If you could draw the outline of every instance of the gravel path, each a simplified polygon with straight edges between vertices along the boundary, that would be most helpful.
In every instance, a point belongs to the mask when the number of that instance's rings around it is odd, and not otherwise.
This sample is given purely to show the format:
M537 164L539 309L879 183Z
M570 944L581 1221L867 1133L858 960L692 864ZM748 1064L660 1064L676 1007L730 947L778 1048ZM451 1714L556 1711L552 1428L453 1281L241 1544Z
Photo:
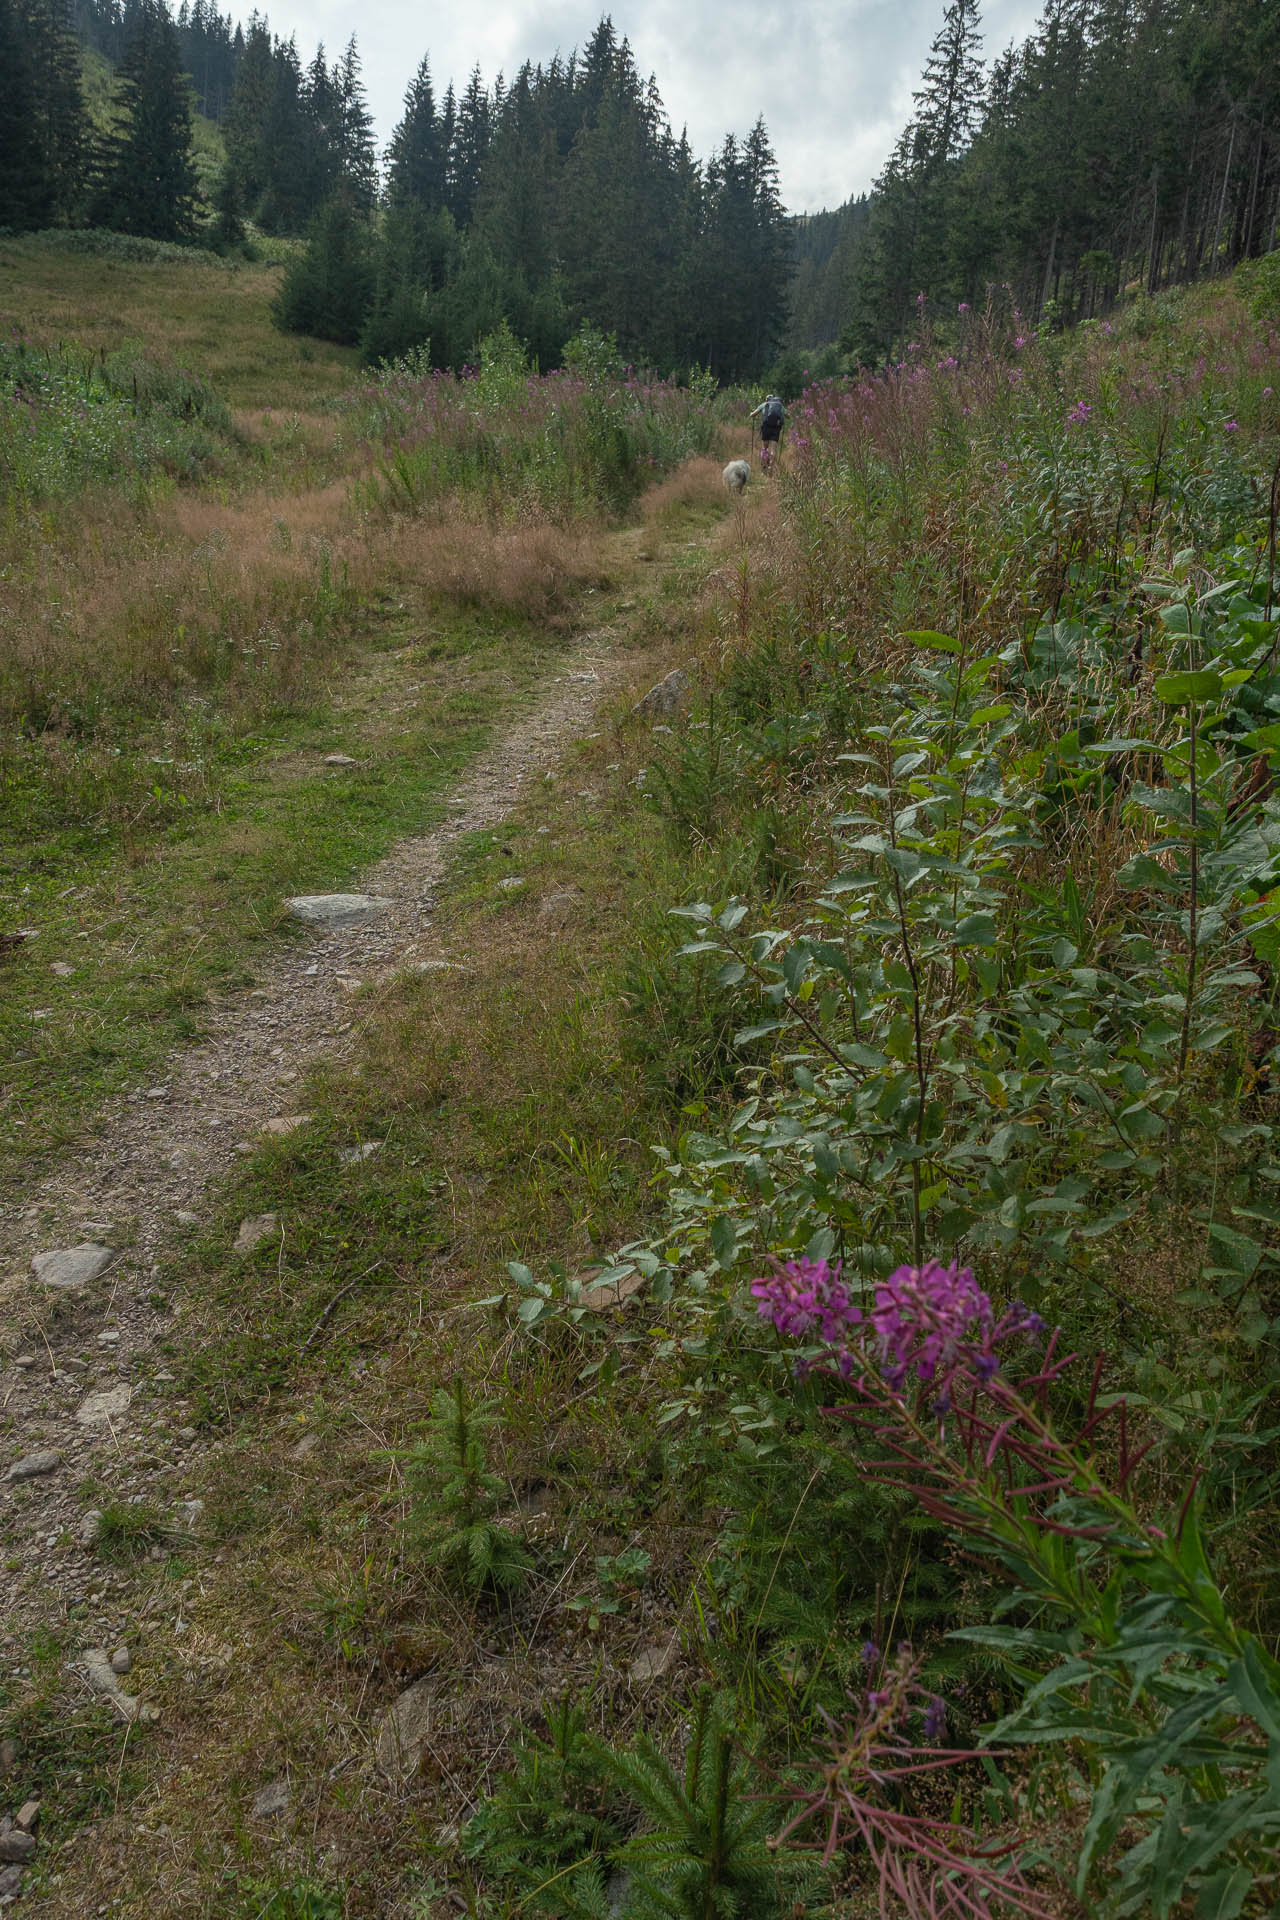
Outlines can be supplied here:
M177 1499L197 1438L152 1348L165 1319L149 1299L155 1264L165 1244L196 1224L205 1189L232 1170L239 1146L297 1107L296 1083L313 1061L341 1058L355 1037L349 999L356 984L413 963L429 943L434 904L459 840L507 818L527 784L588 729L601 698L621 672L606 629L587 636L527 714L473 764L449 802L449 817L436 831L400 843L362 879L362 890L389 903L369 920L282 948L264 985L209 1015L206 1039L171 1054L164 1083L136 1090L104 1107L95 1139L58 1162L20 1209L0 1210L6 1253L0 1281L0 1411L10 1424L0 1449L0 1519L12 1582L0 1636L0 1661L21 1659L24 1631L36 1618L52 1621L68 1606L81 1605L75 1631L107 1648L128 1628L111 1596L126 1583L94 1554L77 1485L89 1472L101 1477L116 1500L145 1499L156 1475L165 1474L166 1501ZM51 1291L29 1275L34 1254L99 1241L123 1247L107 1275L71 1312L46 1313ZM199 1514L177 1506L173 1524L198 1526ZM96 1684L86 1662L82 1684Z

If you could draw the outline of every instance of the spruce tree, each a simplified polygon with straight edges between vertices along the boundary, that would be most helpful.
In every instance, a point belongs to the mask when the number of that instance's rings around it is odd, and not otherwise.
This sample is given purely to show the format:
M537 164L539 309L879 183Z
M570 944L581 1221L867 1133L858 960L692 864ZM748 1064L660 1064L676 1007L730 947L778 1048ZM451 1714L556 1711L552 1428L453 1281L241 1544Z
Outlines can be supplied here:
M195 175L191 155L191 89L182 68L176 31L162 0L139 0L133 37L126 52L120 75L120 119L103 146L100 187L94 210L95 223L162 241L181 241L190 238L194 225Z
M437 118L428 57L424 57L405 95L403 115L393 134L387 152L388 171L387 198L392 205L412 199L427 209L443 204L445 185L445 159L441 144L441 130Z
M338 156L341 176L352 204L357 210L371 212L377 196L378 176L371 117L365 97L356 40L353 35L332 77L337 98Z

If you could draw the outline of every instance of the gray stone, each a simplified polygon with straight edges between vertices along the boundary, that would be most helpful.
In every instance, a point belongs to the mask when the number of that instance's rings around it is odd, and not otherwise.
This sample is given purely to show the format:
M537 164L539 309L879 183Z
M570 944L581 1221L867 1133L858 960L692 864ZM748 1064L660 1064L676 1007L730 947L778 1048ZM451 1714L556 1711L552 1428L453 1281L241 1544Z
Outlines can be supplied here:
M279 1224L278 1217L274 1212L246 1218L242 1221L233 1248L235 1253L245 1254L253 1250L261 1241L277 1232Z
M16 1829L0 1835L0 1862L22 1864L28 1862L35 1854L37 1843L34 1835Z
M110 1664L113 1671L120 1676L128 1674L131 1669L131 1656L127 1647L121 1644L111 1655Z
M676 1636L664 1643L652 1645L641 1650L632 1661L628 1669L628 1676L632 1683L643 1685L663 1678L667 1675L675 1661L677 1646Z
M79 1666L90 1686L105 1697L116 1712L125 1721L149 1722L159 1718L158 1709L141 1701L121 1688L109 1656L103 1648L88 1648L80 1656Z
M340 1155L341 1163L349 1165L360 1164L382 1151L383 1141L366 1141L358 1146L344 1150Z
M115 1387L87 1396L77 1409L75 1417L78 1424L89 1427L110 1423L122 1417L128 1408L132 1397L132 1387L125 1382Z
M79 1543L83 1549L92 1549L97 1543L101 1535L103 1516L101 1509L88 1509L82 1518L78 1532Z
M276 1817L286 1812L290 1804L291 1792L288 1779L280 1778L261 1788L253 1799L251 1811L254 1818L265 1819Z
M15 1816L16 1825L24 1831L29 1832L33 1831L38 1821L42 1803L37 1799L31 1799L24 1803Z
M335 893L292 897L285 902L287 909L292 916L309 924L331 927L342 927L357 924L390 908L394 903L387 898L356 893L340 894Z
M633 717L652 720L668 716L676 712L688 688L687 676L679 669L674 669L651 689L632 709Z
M352 757L340 752L334 752L325 756L325 764L329 766L347 768L355 766L359 763Z
M7 1903L18 1896L21 1890L22 1868L18 1865L9 1865L0 1870L0 1899Z
M57 1250L35 1255L31 1263L31 1274L41 1284L60 1289L75 1289L86 1285L98 1278L110 1268L117 1256L113 1249L93 1242L87 1242L69 1249Z
M36 1356L27 1354L19 1354L15 1359L14 1364L16 1368L26 1371L34 1368L37 1364Z
M522 889L527 883L524 875L511 875L497 882L496 890L502 892L513 892Z
M276 1116L265 1123L261 1132L274 1137L286 1137L307 1124L313 1116L308 1113Z
M189 1209L180 1209L175 1212L174 1219L179 1226L188 1229L194 1228L199 1225L199 1215Z
M290 1457L296 1461L303 1461L320 1443L320 1436L312 1432L303 1436L291 1450Z
M51 970L56 977L63 979L72 977L75 972L75 967L63 961L52 962Z
M556 930L565 930L581 909L585 896L581 888L574 887L555 889L546 895L539 904L537 918L542 926Z
M434 1684L428 1677L417 1682L401 1694L379 1723L376 1739L376 1757L383 1772L392 1782L408 1780L416 1773L424 1747L434 1727Z
M6 1477L11 1482L22 1482L52 1473L62 1464L62 1454L52 1450L39 1450L23 1457L10 1466Z

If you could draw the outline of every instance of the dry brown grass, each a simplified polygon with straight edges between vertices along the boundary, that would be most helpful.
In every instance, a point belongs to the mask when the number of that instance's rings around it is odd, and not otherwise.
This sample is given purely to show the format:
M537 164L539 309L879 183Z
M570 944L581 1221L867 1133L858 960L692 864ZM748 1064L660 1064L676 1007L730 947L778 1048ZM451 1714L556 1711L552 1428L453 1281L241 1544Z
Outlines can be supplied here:
M0 704L42 728L68 709L95 704L158 712L211 684L231 703L289 696L332 647L334 630L389 584L498 617L555 622L583 586L608 586L611 575L589 533L542 523L495 528L455 504L430 523L404 518L370 521L353 508L345 479L300 492L264 492L222 502L207 492L174 496L154 513L85 511L72 541L63 530L34 542L0 585L0 622L11 639L0 669Z

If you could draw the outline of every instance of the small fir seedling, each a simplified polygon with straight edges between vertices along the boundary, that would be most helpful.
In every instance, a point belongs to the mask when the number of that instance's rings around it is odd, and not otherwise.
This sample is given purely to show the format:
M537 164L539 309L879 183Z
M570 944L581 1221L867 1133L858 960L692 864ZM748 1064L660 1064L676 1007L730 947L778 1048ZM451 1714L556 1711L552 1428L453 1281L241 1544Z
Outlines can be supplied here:
M488 1469L485 1436L496 1417L490 1404L470 1405L464 1380L458 1374L451 1389L437 1390L423 1437L397 1455L403 1465L411 1499L408 1527L409 1540L422 1559L470 1592L508 1593L522 1586L531 1563L523 1543L493 1518L504 1486Z

